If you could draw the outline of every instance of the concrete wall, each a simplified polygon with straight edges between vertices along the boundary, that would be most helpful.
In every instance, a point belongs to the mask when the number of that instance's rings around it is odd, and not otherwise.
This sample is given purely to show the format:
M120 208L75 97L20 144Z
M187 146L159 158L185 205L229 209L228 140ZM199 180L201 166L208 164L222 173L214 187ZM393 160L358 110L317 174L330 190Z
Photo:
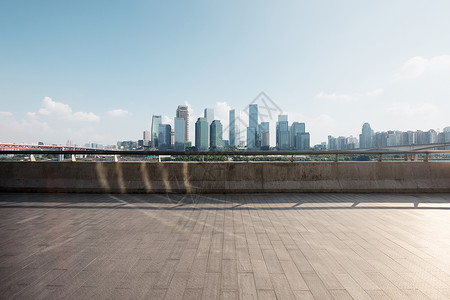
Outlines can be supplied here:
M254 192L450 192L450 162L279 162L166 162L162 163L134 162L0 162L0 192L58 192L103 193L231 193Z

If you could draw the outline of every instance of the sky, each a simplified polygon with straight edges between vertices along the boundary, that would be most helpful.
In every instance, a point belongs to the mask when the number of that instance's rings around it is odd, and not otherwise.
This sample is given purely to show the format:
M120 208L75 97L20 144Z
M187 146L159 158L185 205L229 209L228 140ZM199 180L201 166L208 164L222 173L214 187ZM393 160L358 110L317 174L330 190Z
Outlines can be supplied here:
M190 139L194 140L193 124L206 107L214 108L216 116L227 129L229 108L242 111L263 91L270 99L271 105L289 116L289 122L305 122L313 145L327 140L327 136L358 136L364 122L369 122L375 131L396 130L441 130L450 124L450 1L362 1L358 0L328 1L210 1L120 1L108 0L48 1L0 0L0 143L47 143L64 144L69 140L80 145L90 142L115 145L118 140L142 140L142 131L150 129L152 115L162 115L165 122L172 122L179 104L188 104L191 112ZM271 145L275 146L276 113L264 119L271 122ZM229 137L225 129L224 140Z

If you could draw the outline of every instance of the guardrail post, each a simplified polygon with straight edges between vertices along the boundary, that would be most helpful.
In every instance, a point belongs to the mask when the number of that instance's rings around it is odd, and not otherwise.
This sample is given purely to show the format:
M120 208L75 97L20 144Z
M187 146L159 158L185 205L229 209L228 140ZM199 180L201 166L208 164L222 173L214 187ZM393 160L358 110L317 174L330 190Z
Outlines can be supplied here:
M425 155L424 162L428 162L429 158L429 153L426 153Z
M31 162L35 162L36 160L34 154L31 154L30 156L30 160Z
M161 157L162 156L158 155L158 162L161 162Z
M76 162L76 159L74 154L71 155L71 160L72 162Z
M383 154L379 154L378 162L382 162L382 158Z
M335 157L335 162L338 162L338 154L336 154Z
M202 162L206 161L205 160L205 156L203 154L202 156Z
M114 162L118 162L118 156L116 155L114 155Z
M291 162L295 161L294 160L294 155L292 155L291 158Z

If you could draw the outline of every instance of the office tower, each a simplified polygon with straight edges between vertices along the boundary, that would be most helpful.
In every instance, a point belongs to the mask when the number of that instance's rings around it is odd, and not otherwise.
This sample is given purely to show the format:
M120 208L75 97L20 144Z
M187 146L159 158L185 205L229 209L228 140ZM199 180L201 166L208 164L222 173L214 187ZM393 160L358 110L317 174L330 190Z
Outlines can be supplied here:
M373 137L374 135L369 123L364 123L362 128L362 132L360 135L360 148L371 148L373 145ZM385 146L387 145L382 145Z
M290 148L293 150L304 150L300 148L301 143L300 140L300 135L303 133L305 133L305 123L293 122L291 126L290 127Z
M162 120L161 115L154 115L152 116L151 135L151 146L157 148L158 146L159 127L159 126L162 122Z
M310 150L310 133L308 132L301 132L303 133L299 133L296 139L297 144L296 147L297 149L302 151L306 151Z
M147 147L148 146L150 145L151 139L151 131L147 130L143 132L143 145Z
M184 118L185 122L185 141L188 141L189 139L189 113L188 106L186 105L179 105L176 112L176 117L179 118Z
M220 120L213 120L210 126L210 150L214 151L218 151L223 149L222 127Z
M185 151L185 144L186 140L185 137L186 132L185 128L186 124L186 120L182 117L177 117L175 118L174 119L174 147L176 151Z
M288 116L286 115L279 115L278 117L278 121L276 125L276 146L278 150L289 150L290 146L290 138L289 133Z
M269 122L262 122L259 126L260 140L261 146L261 150L269 150L270 148L270 143L269 126Z
M167 150L171 148L171 125L169 124L159 124L158 133L158 149L161 150Z
M199 117L201 118L198 118L195 124L195 147L197 151L207 151L208 149L208 128L209 126L205 118Z
M247 130L247 147L249 150L257 148L256 147L256 137L257 131L256 133L256 128L250 127L248 127Z
M208 125L208 146L210 146L210 140L209 127L214 119L214 110L211 108L205 108L204 111L204 117Z
M229 143L230 147L235 147L236 145L236 123L235 110L233 109L229 111Z
M257 129L258 123L258 105L256 104L250 104L249 107L249 128L253 128Z
M259 145L258 132L259 134L258 121L258 105L256 104L250 104L249 107L249 125L247 129L247 148L250 149L256 149Z

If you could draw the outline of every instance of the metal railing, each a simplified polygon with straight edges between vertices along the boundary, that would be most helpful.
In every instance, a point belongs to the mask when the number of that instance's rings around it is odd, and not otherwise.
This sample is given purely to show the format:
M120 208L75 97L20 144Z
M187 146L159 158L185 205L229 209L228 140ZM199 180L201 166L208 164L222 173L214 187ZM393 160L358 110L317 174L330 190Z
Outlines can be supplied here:
M293 162L295 157L310 156L334 156L334 161L338 162L340 156L353 156L357 155L372 156L377 156L379 162L383 161L383 157L395 155L404 155L405 160L413 161L418 159L419 155L423 156L423 161L428 162L431 155L442 154L446 154L450 155L450 150L429 150L407 151L369 151L357 150L335 151L245 151L220 151L216 152L202 151L187 152L183 151L157 151L135 150L1 150L0 155L30 155L30 160L35 161L34 155L58 155L60 156L71 155L72 161L76 161L76 155L113 156L116 162L119 156L139 156L156 157L160 162L162 156L167 156L176 157L185 156L189 157L194 156L200 156L203 160L210 156L242 157L246 157L248 161L249 157L258 157L271 156L288 157Z

